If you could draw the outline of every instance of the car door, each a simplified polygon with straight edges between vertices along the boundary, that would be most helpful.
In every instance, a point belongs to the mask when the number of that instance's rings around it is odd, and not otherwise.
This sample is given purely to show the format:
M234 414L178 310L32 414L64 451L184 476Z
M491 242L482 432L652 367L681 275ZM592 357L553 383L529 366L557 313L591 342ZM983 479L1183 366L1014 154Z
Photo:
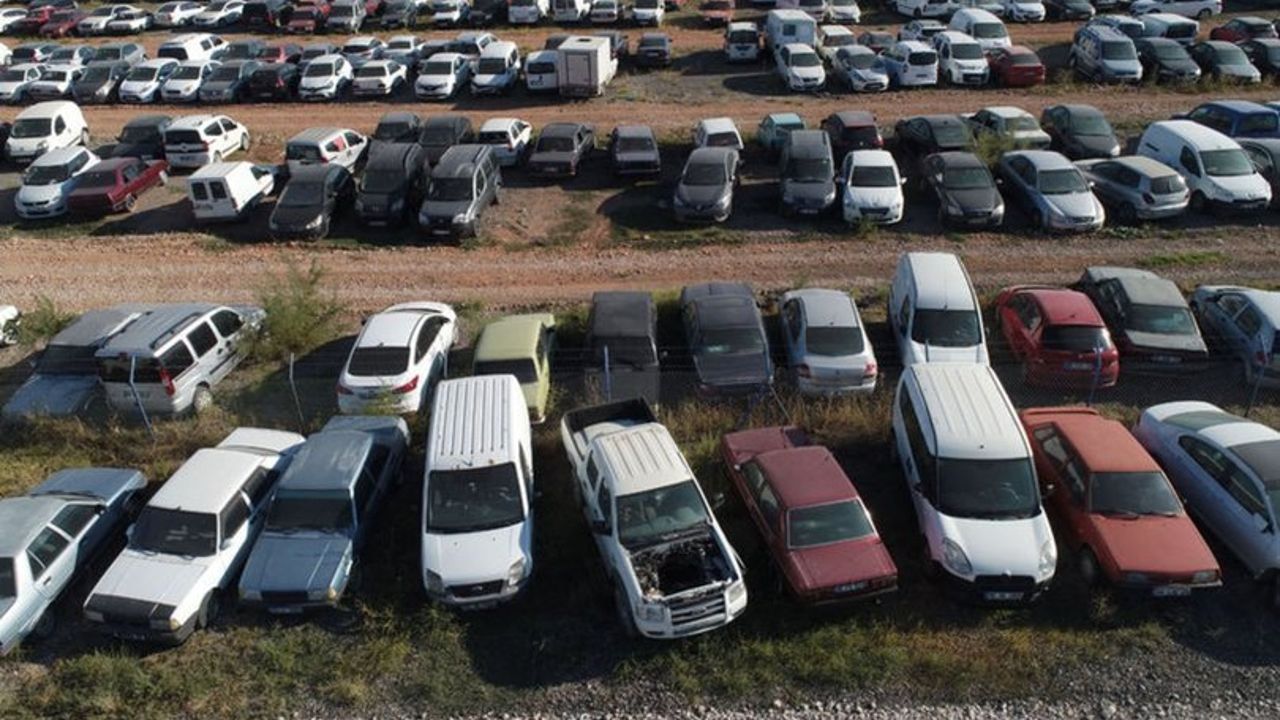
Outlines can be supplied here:
M800 300L792 299L783 304L781 315L783 326L783 336L788 355L789 364L794 368L804 363L804 322Z
M1032 435L1041 452L1036 454L1036 467L1043 486L1053 484L1053 490L1045 494L1060 521L1061 529L1069 533L1073 547L1092 540L1088 531L1087 514L1087 488L1084 468L1076 454L1052 424L1036 428Z
M46 525L26 548L26 554L33 585L44 606L51 605L71 579L75 568L75 553L71 552L72 539L52 525Z
M1269 539L1274 529L1264 495L1254 479L1244 469L1218 448L1198 437L1188 434L1178 438L1183 475L1191 481L1179 489L1188 499L1194 511L1237 556L1253 570L1266 566L1265 562L1259 566L1257 552L1261 547L1263 538Z
M67 503L54 517L50 524L71 540L71 545L66 552L70 555L74 571L84 566L106 539L112 528L109 522L101 522L107 508L99 503L76 501Z

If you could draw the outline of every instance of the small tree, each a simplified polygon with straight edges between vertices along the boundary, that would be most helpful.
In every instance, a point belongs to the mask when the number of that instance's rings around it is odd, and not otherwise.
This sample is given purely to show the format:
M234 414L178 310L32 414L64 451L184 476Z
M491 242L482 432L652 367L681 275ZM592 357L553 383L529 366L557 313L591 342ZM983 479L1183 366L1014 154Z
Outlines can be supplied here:
M346 308L332 292L327 292L322 288L326 273L317 261L313 260L305 270L293 264L289 265L283 276L270 278L259 292L259 301L266 314L261 326L251 341L251 355L261 361L288 362L291 356L301 356L335 337L338 330L338 320Z
M18 323L16 338L18 343L26 347L39 347L44 345L58 333L75 321L77 315L62 310L51 298L40 294L35 301L35 308L29 312L23 313Z

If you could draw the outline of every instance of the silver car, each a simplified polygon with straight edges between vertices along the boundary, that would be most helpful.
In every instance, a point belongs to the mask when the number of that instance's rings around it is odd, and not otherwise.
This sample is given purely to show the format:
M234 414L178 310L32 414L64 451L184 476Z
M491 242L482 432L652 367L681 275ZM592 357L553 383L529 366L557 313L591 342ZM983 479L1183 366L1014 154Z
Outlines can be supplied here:
M1020 205L1039 227L1047 231L1091 231L1101 228L1105 220L1105 212L1080 170L1058 152L1038 150L1008 152L1000 158L997 169L1006 196Z
M102 468L80 468L56 472L25 496L0 500L0 654L7 654L29 634L45 637L52 633L55 623L53 606L63 591L75 581L79 572L114 538L141 503L138 493L146 484L146 478L137 470Z
M1272 388L1280 387L1280 292L1243 287L1202 285L1196 288L1190 299L1190 305L1206 335L1214 337L1241 360L1246 385L1252 388L1257 384Z
M732 213L734 191L738 181L739 156L737 149L725 147L702 147L694 150L687 161L673 195L673 208L677 220L694 221L726 222Z
M1143 156L1125 156L1106 160L1097 159L1077 161L1077 165L1091 184L1094 193L1103 204L1109 208L1120 222L1130 224L1143 220L1163 219L1182 215L1188 206L1190 194L1185 181L1175 170L1156 160Z
M877 362L856 305L848 293L835 290L810 288L788 292L781 299L782 333L790 367L798 387L804 395L869 394L874 391L878 375Z

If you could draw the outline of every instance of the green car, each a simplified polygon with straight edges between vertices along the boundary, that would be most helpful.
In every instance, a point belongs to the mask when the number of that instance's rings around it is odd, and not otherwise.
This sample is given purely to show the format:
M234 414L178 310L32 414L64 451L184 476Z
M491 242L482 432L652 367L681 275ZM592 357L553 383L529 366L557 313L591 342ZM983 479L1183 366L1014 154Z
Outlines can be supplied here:
M550 388L550 354L555 338L555 317L548 312L503 317L488 324L483 330L476 344L473 363L473 375L512 374L520 382L532 421L539 424L545 420Z

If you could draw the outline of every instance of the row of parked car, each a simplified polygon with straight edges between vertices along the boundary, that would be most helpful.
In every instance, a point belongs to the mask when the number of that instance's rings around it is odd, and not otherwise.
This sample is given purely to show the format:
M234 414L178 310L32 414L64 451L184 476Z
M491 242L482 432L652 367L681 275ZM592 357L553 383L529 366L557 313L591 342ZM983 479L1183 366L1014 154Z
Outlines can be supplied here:
M533 578L534 473L530 422L543 420L554 316L534 314L502 318L486 326L478 340L471 377L444 380L457 315L439 303L405 303L375 314L362 326L338 385L342 415L309 438L281 431L240 428L215 447L196 451L144 505L145 478L134 470L93 469L60 471L26 496L0 501L8 542L0 547L6 602L0 621L0 649L7 652L28 635L52 632L53 602L129 520L128 544L93 587L84 604L85 617L121 639L179 643L211 622L228 599L286 614L335 605L357 588L365 542L408 451L408 426L400 417L358 415L389 401L392 412L412 412L432 401L422 488L421 565L423 587L431 598L451 606L482 609L515 597ZM1132 432L1084 407L1034 408L1017 412L985 358L949 342L982 330L975 296L958 259L945 253L908 253L899 262L890 294L890 320L905 355L892 412L893 450L900 459L924 541L928 572L968 598L991 604L1023 604L1045 593L1057 573L1060 552L1048 516L1054 516L1085 580L1167 598L1222 584L1221 568L1184 509L1183 500L1257 578L1268 579L1279 566L1268 484L1280 465L1280 432L1199 401L1169 403L1146 409ZM725 626L747 609L746 568L717 522L693 471L648 402L641 398L565 412L560 427L578 498L601 553L623 628L651 638L679 638ZM896 590L898 570L856 488L834 457L795 426L736 431L721 439L723 466L793 595L806 603L846 602ZM191 360L207 337L216 340L232 308L188 305L113 309L85 315L71 328L82 348L52 342L37 366L56 361L83 373L86 354L98 357L104 387L125 367L141 391L187 383L173 364L180 346ZM1052 352L1092 340L1095 374L1106 328L1081 322L1091 301L1132 310L1134 318L1171 317L1164 281L1140 272L1090 267L1080 281L1087 295L1053 288L1013 288L1001 294L997 311L1004 325L1026 322ZM707 391L735 395L762 381L739 373L768 347L753 294L745 285L716 283L686 287L679 298L696 368ZM806 289L785 293L780 302L783 337L805 362L795 372L822 393L874 388L875 362L844 365L868 344L853 301L839 291ZM588 343L626 368L635 354L656 356L653 299L643 292L598 293L588 321ZM1280 294L1239 288L1205 288L1194 296L1206 319L1244 326L1245 314L1267 312L1273 353ZM1127 337L1177 333L1177 325L1194 322L1181 305L1184 320L1124 329ZM1071 356L1034 359L1076 373ZM142 344L163 337L162 359ZM91 341L89 324L114 328Z

